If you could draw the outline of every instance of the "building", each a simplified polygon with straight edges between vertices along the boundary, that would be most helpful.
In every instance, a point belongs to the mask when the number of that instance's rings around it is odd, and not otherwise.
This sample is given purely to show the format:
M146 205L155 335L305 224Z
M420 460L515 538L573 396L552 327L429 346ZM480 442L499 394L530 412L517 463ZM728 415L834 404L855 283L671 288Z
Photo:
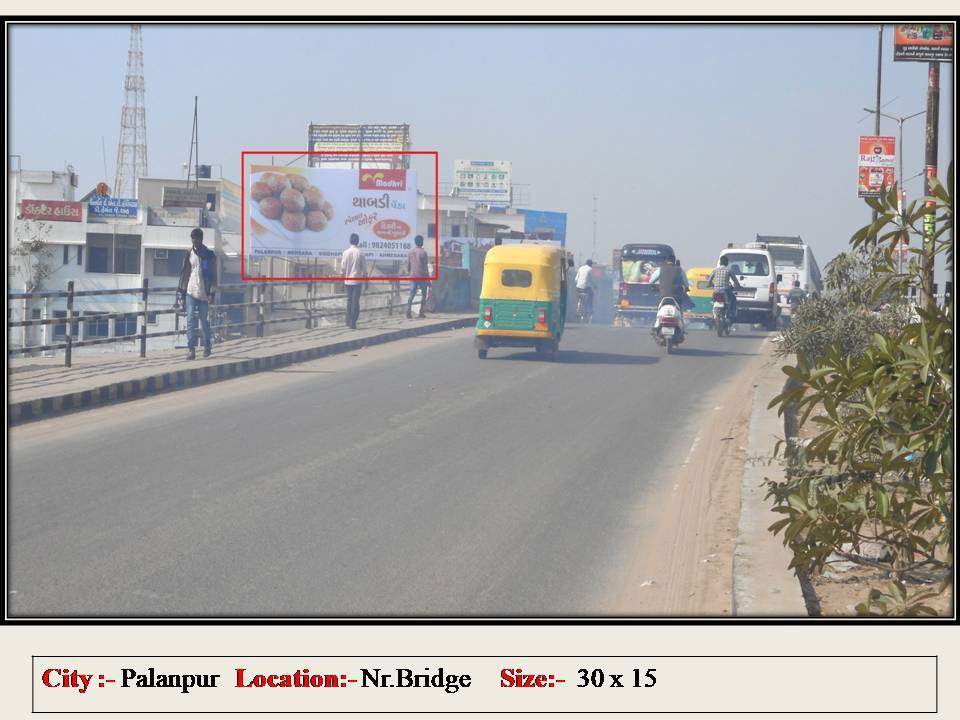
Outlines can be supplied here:
M76 201L77 176L69 166L66 172L10 170L10 227L8 292L63 291L72 280L76 291L111 290L142 287L145 280L149 286L148 308L169 309L173 305L180 269L191 245L190 233L194 227L204 228L206 244L218 253L221 283L239 282L240 186L223 179L200 180L196 188L179 178L138 178L136 199L105 198L92 191ZM79 340L128 336L140 331L137 312L143 310L139 293L75 297L74 312L87 317L110 313L127 313L123 317L75 323L72 333ZM66 297L24 299L8 303L9 320L66 318ZM56 344L64 341L66 323L11 329L8 339L12 347ZM149 313L148 332L174 331L177 318L171 313ZM81 349L94 352L120 352L134 350L135 340ZM151 347L172 347L177 341L176 335L151 340ZM221 298L221 302L242 301L235 298Z

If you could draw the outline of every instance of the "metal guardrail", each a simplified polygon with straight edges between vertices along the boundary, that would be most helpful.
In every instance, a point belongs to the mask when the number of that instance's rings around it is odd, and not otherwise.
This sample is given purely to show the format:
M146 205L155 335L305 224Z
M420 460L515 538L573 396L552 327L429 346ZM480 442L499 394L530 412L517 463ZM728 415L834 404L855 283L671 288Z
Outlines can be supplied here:
M181 335L186 329L179 327L179 319L183 311L173 307L149 310L150 296L160 294L169 295L178 292L178 287L150 288L148 279L144 279L140 287L99 290L74 290L74 281L68 281L66 291L53 291L8 294L8 301L53 298L67 298L66 317L8 321L8 327L26 327L50 325L62 325L66 328L64 342L46 345L38 345L9 349L9 355L26 355L38 352L64 350L64 365L71 368L73 348L139 340L139 357L146 357L148 339ZM252 290L255 298L252 302L215 304L209 304L209 314L221 318L224 310L232 308L256 308L257 320L242 322L219 322L210 324L210 334L231 328L256 327L256 337L262 337L267 325L305 321L305 329L316 328L318 318L344 316L346 309L320 309L319 304L328 301L347 298L345 293L319 295L317 281L270 282L269 287L288 286L300 286L306 289L306 297L287 300L267 299L267 283L231 283L218 285L217 290L243 288ZM75 340L73 336L74 324L129 317L133 315L140 317L140 333L93 339ZM85 316L74 313L74 299L80 297L109 296L111 295L139 295L141 306L136 312L99 313ZM386 310L392 315L394 309L407 306L399 301L401 293L401 281L384 281L390 289L366 292L360 297L390 296L391 302L366 311ZM175 329L171 331L147 332L149 315L175 314ZM304 314L298 317L267 319L267 310L288 305L303 305Z

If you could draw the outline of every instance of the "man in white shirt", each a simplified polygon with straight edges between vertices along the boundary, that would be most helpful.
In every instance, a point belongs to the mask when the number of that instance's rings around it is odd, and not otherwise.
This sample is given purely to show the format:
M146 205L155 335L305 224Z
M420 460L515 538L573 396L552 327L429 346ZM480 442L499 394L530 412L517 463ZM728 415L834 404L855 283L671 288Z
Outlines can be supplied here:
M575 279L575 282L578 294L585 294L587 302L587 313L593 315L594 283L592 277L592 268L593 264L592 259L587 259L584 265L578 268Z
M347 297L346 326L352 329L356 329L359 314L360 296L362 288L361 278L365 278L367 274L365 256L359 248L359 236L354 232L350 237L350 247L342 253L341 263L345 289Z
M203 244L203 232L199 227L191 231L192 246L184 260L178 285L178 296L185 299L187 329L188 359L196 359L197 325L198 320L202 329L204 346L203 357L209 357L211 353L211 333L208 316L210 303L214 298L216 282L216 257L214 251Z

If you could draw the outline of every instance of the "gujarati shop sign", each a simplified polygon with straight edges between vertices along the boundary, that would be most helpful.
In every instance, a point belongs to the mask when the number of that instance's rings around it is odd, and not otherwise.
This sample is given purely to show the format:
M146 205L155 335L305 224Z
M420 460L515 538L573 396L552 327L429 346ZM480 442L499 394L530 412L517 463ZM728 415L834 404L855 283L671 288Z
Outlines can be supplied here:
M92 196L88 202L88 217L94 217L101 218L105 217L112 218L118 217L125 218L137 218L139 204L137 199L117 198L98 196Z
M894 43L894 61L937 62L953 62L954 26L948 23L938 24L899 24L895 26Z
M82 206L81 202L67 201L41 200L31 200L23 199L21 203L21 217L25 219L77 222L82 220Z
M896 157L896 139L892 136L872 136L860 136L859 143L858 176L858 197L879 197L884 189L893 185L895 179L894 174L894 169Z

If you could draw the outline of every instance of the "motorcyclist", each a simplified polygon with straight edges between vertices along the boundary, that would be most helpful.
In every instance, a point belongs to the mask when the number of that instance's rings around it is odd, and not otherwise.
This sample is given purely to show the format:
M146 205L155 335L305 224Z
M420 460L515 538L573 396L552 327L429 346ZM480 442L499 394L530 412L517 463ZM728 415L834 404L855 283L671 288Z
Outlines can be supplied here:
M736 295L732 288L742 288L735 274L728 269L729 259L726 255L720 257L718 267L707 277L707 283L715 289L723 291L726 297L727 316L730 322L734 322L736 317Z
M687 294L688 280L679 265L679 261L675 259L667 259L658 269L651 279L651 283L656 283L659 287L661 298L670 297L674 299L682 309L688 309L693 305Z
M587 259L584 264L578 268L575 279L578 296L578 302L581 295L585 296L587 313L593 315L594 283L592 272L593 263L592 259Z

